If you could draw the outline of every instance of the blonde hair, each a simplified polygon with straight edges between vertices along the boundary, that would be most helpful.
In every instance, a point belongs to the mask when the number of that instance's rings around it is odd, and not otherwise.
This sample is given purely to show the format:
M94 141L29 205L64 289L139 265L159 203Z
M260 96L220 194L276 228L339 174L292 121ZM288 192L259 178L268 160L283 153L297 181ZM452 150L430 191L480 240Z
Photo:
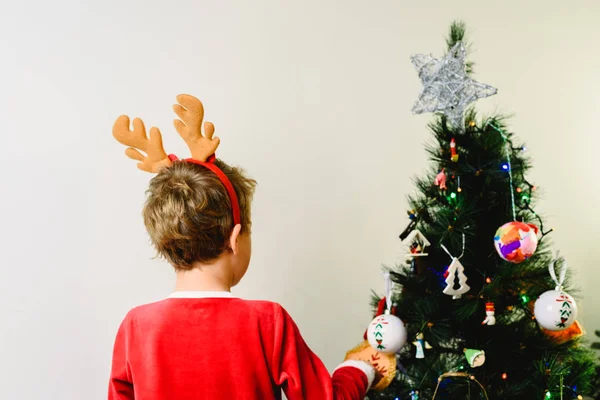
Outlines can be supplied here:
M158 253L172 264L176 269L187 270L192 269L194 263L205 263L215 259L228 249L230 236L234 225L230 199L226 190L216 174L203 166L183 161L176 161L169 167L162 169L160 173L151 180L147 194L147 198L143 211L144 222L152 242ZM243 170L228 165L219 159L214 162L226 175L235 189L238 199L241 216L242 233L250 233L251 225L250 211L252 199L257 182L245 176Z

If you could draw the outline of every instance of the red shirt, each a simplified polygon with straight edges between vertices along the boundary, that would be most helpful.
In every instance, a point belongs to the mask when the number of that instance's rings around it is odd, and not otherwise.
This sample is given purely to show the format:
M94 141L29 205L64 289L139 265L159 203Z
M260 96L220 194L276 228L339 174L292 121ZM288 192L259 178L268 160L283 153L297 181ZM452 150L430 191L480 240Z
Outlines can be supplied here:
M280 400L282 389L289 400L363 400L375 374L369 365L353 362L344 363L330 376L320 359L308 348L292 318L280 305L269 302L241 300L222 293L180 292L171 298L136 308L129 312L119 328L115 342L108 400L201 400L222 399L249 400Z

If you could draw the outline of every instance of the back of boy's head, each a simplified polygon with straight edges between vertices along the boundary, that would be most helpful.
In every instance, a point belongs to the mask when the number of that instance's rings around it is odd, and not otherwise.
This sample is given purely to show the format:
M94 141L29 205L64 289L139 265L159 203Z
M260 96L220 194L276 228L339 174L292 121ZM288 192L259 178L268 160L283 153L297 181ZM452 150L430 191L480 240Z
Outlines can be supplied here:
M182 270L192 269L195 263L206 263L215 259L228 249L230 236L234 227L231 202L226 189L217 175L203 166L188 162L178 161L165 168L151 180L143 213L145 225L152 242L159 254L167 260L176 268ZM242 234L251 232L251 204L256 182L245 176L243 170L228 165L219 159L214 162L225 174L234 188L238 198L241 217Z
M208 121L203 123L204 109L202 102L194 96L183 94L177 96L177 103L172 108L179 118L174 121L175 128L190 150L192 157L181 161L174 155L168 155L163 147L162 136L158 128L152 126L148 136L142 119L133 119L133 131L130 127L130 118L126 115L119 116L113 126L113 135L116 140L128 147L125 152L128 157L138 161L138 169L158 175L151 180L143 213L144 221L152 242L160 255L169 261L177 270L193 269L196 263L209 263L228 250L235 226L241 224L240 234L249 234L251 226L250 207L256 182L245 176L241 169L231 167L217 158L215 154L220 142L219 138L214 136L214 125Z

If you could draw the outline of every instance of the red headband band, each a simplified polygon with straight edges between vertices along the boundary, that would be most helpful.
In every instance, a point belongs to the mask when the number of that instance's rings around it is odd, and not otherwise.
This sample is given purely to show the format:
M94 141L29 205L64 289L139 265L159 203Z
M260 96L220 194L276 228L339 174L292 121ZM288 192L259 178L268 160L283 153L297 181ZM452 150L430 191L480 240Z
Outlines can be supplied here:
M183 161L192 163L203 166L215 173L225 188L227 192L231 202L234 225L241 224L241 216L238 198L234 188L230 181L224 172L215 164L216 156L212 154L205 163L192 158L184 159ZM171 154L168 156L171 161L177 161L180 159L175 155Z

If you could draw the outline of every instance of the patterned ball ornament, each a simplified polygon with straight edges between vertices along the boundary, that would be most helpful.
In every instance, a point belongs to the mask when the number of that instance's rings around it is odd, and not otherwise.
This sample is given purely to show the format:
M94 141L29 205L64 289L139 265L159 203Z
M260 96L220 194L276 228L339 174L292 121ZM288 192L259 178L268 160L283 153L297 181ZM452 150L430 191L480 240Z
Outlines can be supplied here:
M534 307L534 314L537 321L540 326L550 331L561 331L567 329L575 322L577 315L577 306L573 298L568 294L561 290L550 290L543 293L536 301Z
M503 225L497 231L494 238L495 247L500 257L506 261L513 263L521 263L530 257L534 254L538 244L538 234L539 230L536 225L515 221Z
M567 269L567 262L562 262L560 266L560 270L559 274L555 273L559 259L558 254L556 258L549 266L549 272L552 279L556 285L555 289L547 291L540 296L536 301L534 307L534 315L539 325L549 331L562 331L568 329L576 321L577 313L577 306L574 300L570 295L563 291L563 285L565 281Z
M370 323L367 332L367 339L371 346L381 353L392 354L397 352L406 344L407 338L407 332L402 320L386 311L385 314L378 316Z

